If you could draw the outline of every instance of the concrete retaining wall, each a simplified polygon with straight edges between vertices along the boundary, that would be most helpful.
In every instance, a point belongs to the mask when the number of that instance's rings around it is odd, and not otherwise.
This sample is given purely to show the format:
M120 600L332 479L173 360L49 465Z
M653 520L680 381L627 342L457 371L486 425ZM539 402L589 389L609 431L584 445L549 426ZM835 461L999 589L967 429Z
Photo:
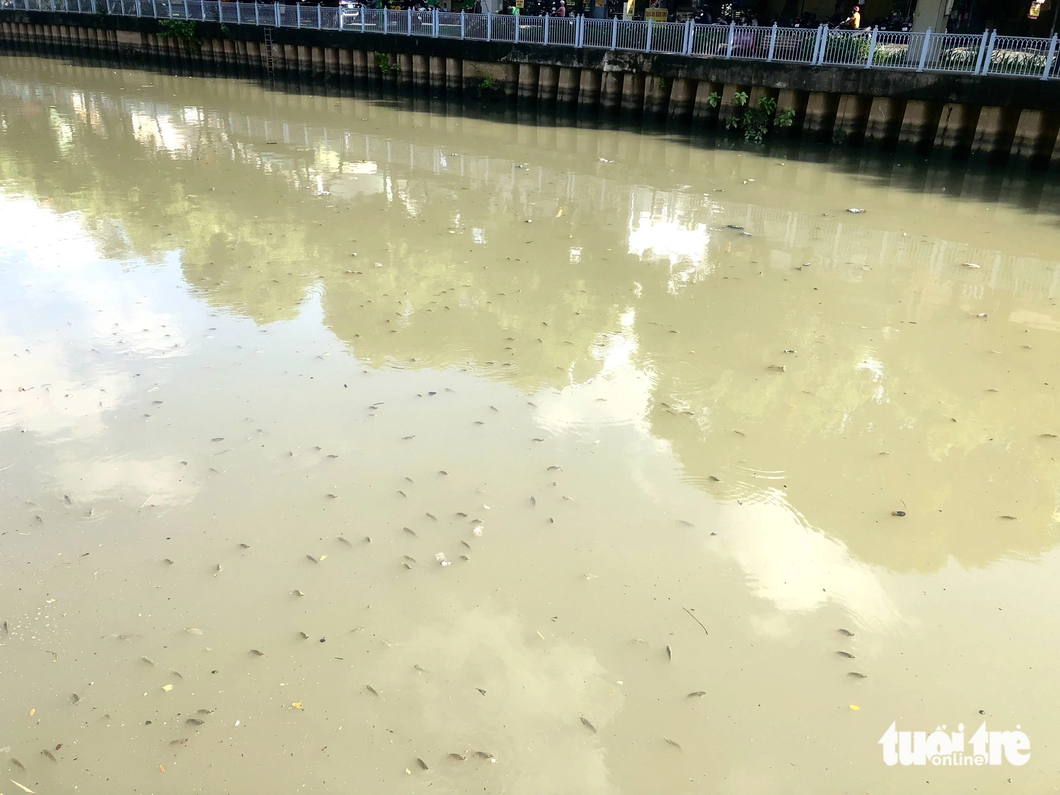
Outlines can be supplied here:
M776 99L778 111L793 111L794 125L776 134L846 146L868 146L978 159L1042 169L1060 163L1060 81L836 68L504 43L270 27L271 47L265 44L266 27L195 22L199 44L162 37L155 19L0 11L0 46L21 51L83 54L145 65L155 64L192 73L268 77L425 91L468 100L484 98L577 114L581 119L613 115L682 130L704 129L723 124L735 114L738 94Z

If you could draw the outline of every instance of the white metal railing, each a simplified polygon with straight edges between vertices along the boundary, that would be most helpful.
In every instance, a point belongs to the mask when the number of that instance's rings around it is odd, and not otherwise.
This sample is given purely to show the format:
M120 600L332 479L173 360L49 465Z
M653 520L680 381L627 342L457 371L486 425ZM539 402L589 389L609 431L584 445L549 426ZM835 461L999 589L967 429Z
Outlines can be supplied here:
M619 50L709 58L740 59L863 68L1060 79L1060 39L1001 36L989 31L980 35L833 29L823 25L815 29L660 22L576 17L548 17L458 13L433 10L400 10L193 0L0 0L0 10L56 11L314 29Z

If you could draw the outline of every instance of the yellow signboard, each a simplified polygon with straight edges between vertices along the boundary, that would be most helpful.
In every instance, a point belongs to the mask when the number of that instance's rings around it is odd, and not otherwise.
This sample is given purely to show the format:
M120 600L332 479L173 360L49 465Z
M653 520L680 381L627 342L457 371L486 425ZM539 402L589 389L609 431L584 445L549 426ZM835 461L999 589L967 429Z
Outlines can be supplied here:
M656 22L666 22L668 17L668 11L664 8L649 8L645 10L645 19Z

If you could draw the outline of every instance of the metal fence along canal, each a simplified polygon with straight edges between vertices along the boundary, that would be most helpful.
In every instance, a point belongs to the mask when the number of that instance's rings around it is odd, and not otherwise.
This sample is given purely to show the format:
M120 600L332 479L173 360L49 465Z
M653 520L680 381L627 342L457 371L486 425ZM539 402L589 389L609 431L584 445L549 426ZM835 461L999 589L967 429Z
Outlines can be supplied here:
M325 30L628 51L702 58L735 59L808 65L975 75L995 75L1049 80L1060 78L1057 55L1058 36L1047 39L998 35L994 30L979 35L920 32L834 29L824 25L816 28L722 25L589 18L455 13L435 10L397 10L190 0L0 0L0 7L14 10L69 12Z

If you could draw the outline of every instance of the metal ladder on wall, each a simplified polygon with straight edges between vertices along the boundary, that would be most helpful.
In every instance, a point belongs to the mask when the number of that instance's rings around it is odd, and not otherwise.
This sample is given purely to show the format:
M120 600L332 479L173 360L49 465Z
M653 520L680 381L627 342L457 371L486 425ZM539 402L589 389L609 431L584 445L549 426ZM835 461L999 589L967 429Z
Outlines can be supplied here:
M265 65L270 79L274 78L273 27L267 25L264 29L264 38L266 50L265 59Z

